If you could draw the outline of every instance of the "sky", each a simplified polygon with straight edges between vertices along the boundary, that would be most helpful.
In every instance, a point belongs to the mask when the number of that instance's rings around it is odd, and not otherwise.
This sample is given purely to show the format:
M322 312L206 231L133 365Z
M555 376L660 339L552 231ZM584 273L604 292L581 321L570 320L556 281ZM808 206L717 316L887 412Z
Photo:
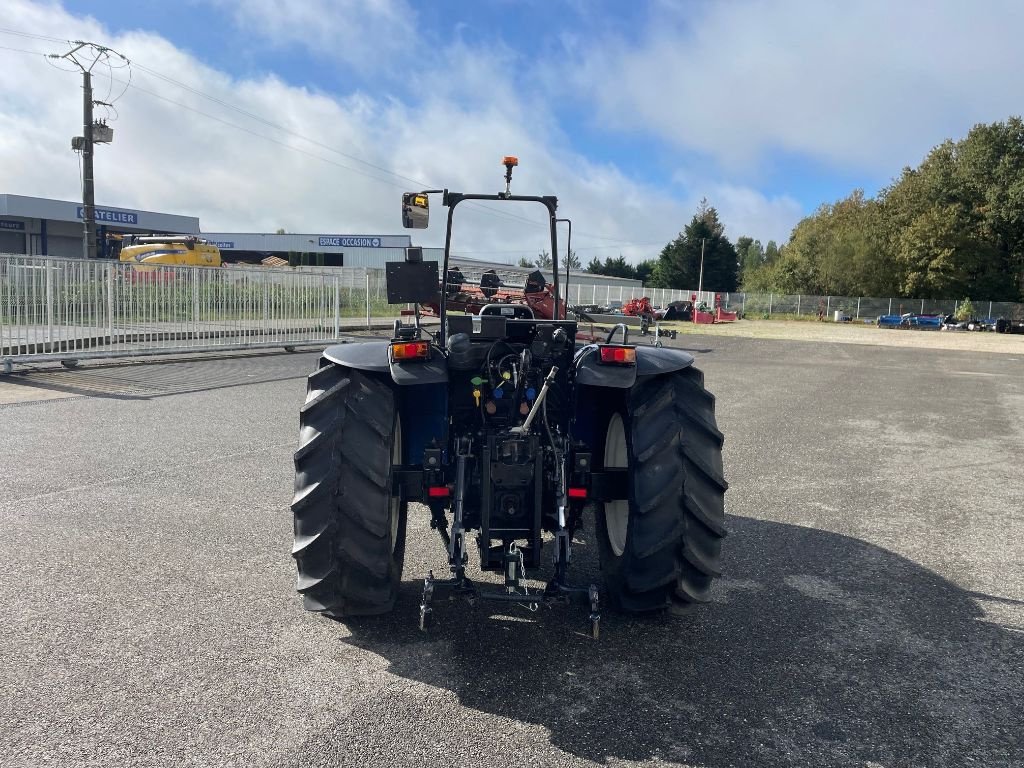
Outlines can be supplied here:
M873 196L945 139L962 137L974 125L1020 115L1024 98L1023 2L823 2L816 0L498 0L411 2L404 0L67 0L63 3L5 0L0 22L0 192L75 200L80 198L79 160L70 148L70 137L81 134L81 78L66 60L44 57L68 51L68 39L97 42L124 55L95 69L95 98L114 104L96 110L116 131L113 143L96 150L96 203L197 216L205 232L275 231L358 234L401 234L400 192L429 188L491 193L503 190L502 156L519 156L512 192L559 196L559 214L573 221L573 248L584 262L623 255L631 262L653 257L688 224L703 197L718 210L728 236L785 242L799 219L859 188ZM504 261L537 254L548 243L542 206L507 203L459 207L452 247L461 255ZM443 210L436 200L430 230L414 232L415 244L443 245Z

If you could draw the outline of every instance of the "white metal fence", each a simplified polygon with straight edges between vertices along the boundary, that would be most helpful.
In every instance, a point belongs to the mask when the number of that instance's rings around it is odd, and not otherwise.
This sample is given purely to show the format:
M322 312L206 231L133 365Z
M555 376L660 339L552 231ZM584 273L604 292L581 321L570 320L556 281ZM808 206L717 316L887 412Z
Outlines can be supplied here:
M370 327L375 314L389 317L399 314L387 304L382 270L351 268L321 272L255 267L142 267L118 262L0 255L0 364L8 371L15 362L138 355L219 349L235 349L329 343L345 328Z
M344 330L372 325L375 319L389 321L400 313L386 302L384 270L365 268L302 269L254 267L145 267L106 261L0 255L0 367L7 370L17 362L174 353L178 352L328 344ZM740 311L745 317L833 316L836 311L853 319L874 319L880 315L910 313L953 314L959 301L740 293L720 293L723 309ZM602 306L647 296L656 307L695 296L696 291L573 283L570 277L569 304ZM1024 322L1024 304L974 301L976 315ZM698 298L713 304L716 293L704 291Z
M663 307L674 301L689 301L695 296L713 306L716 295L720 297L723 309L740 312L747 317L788 317L817 316L818 312L831 319L836 311L850 318L875 320L879 315L912 313L929 314L954 314L961 300L947 299L923 299L797 295L773 293L716 292L619 286L573 285L571 275L568 295L570 304L607 306L615 302L625 303L634 298L647 297L653 305ZM1002 318L1024 321L1024 304L976 300L972 303L978 318Z

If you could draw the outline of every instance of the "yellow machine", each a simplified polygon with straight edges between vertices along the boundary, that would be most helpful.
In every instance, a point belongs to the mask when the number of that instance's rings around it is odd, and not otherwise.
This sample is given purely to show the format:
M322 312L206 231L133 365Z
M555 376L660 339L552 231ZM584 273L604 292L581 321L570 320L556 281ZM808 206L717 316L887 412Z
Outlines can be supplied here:
M221 256L218 247L194 236L153 236L132 236L124 239L120 255L120 262L133 263L138 271L152 271L146 267L169 266L200 266L217 267L221 266Z

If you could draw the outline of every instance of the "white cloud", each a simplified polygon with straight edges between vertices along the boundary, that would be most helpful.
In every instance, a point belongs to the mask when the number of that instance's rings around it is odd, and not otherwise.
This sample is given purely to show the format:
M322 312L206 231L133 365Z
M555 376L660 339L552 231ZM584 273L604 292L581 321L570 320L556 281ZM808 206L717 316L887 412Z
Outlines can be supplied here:
M101 41L164 75L282 125L294 133L275 129L161 80L136 67L132 86L118 103L114 144L98 148L96 163L97 203L199 216L205 231L270 231L382 233L400 232L399 191L417 186L388 175L387 171L430 184L472 192L497 192L503 188L500 158L512 152L522 158L512 186L520 194L558 194L561 214L574 220L574 244L582 258L624 255L631 260L653 257L691 218L700 194L682 199L629 178L620 168L580 156L559 129L541 93L522 96L503 73L511 51L498 51L493 57L458 45L445 52L445 82L413 107L391 97L358 93L341 98L288 84L277 78L235 79L202 63L158 35L138 31L117 35L94 20L77 18L58 7L8 0L6 26ZM0 191L73 200L81 196L77 161L70 149L70 137L81 133L80 76L52 69L43 60L0 50ZM539 253L547 244L543 208L516 208L512 216L530 219L532 225L509 217L505 205L498 215L486 215L478 208L459 208L456 249L504 260ZM775 236L798 218L787 200L767 199L753 190L705 185L732 235ZM443 243L443 209L437 206L433 227L415 238L427 246ZM327 149L332 146L372 164L374 168ZM50 45L32 42L22 46L50 50Z
M896 176L902 166L916 164L931 147L948 137L963 135L974 123L1000 120L1019 112L1024 94L1024 49L1019 44L1019 30L1024 28L1024 5L1014 0L991 0L983 3L866 1L853 3L831 3L814 0L746 0L742 2L662 3L653 7L648 26L634 39L617 38L593 41L584 50L575 84L595 99L605 122L624 131L640 131L663 138L674 146L709 153L733 173L745 169L773 151L782 150L837 166Z
M720 220L725 224L727 237L734 242L739 236L747 235L766 242L773 239L779 244L786 242L794 223L803 216L801 204L789 196L766 197L763 193L746 187L719 183L711 185L708 195L709 202L718 209Z
M277 47L296 45L367 71L380 68L395 56L408 56L410 45L415 41L416 13L405 0L296 0L286 3L275 0L209 0L212 4L229 10L238 25L260 36L265 44Z

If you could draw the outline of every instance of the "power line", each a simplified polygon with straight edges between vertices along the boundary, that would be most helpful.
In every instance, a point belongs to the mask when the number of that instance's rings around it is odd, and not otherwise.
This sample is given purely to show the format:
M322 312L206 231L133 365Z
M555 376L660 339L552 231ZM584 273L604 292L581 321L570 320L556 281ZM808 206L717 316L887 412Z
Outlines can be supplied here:
M361 164L383 173L424 188L436 186L432 184L403 175L350 154L274 122L263 117L136 62L133 67L168 83L181 88L274 129ZM473 202L469 202L475 208L487 211L489 215L527 223L533 226L547 226L546 222L540 222L502 210L498 210ZM0 27L0 33L55 42L66 42L61 39ZM628 241L621 239L579 232L577 236L587 239L595 239L627 245ZM335 163L339 167L359 173L357 169ZM378 177L363 173L365 177L380 181ZM221 121L242 130L246 129L233 123ZM326 159L306 152L311 157L326 161ZM212 116L197 110L191 110L208 117ZM254 135L269 138L264 135L247 131ZM291 144L281 144L297 151ZM131 83L130 77L129 82L125 84L125 92ZM111 74L111 84L115 80Z
M0 33L27 38L43 40L48 42L63 43L72 42L66 38L60 38L32 33L6 28L0 28Z
M262 116L247 110L136 62L133 67L168 83L174 85L265 125L324 149L394 177L424 188L437 186L430 183L403 175L350 154L267 119ZM547 222L540 222L508 212L473 203L473 207L489 211L493 215L513 220L525 222L535 226L547 226ZM578 232L578 236L593 239L624 243L629 242L620 239Z
M15 52L23 53L45 57L49 54L45 52L18 48L7 46L0 45L0 49Z
M380 172L388 176L425 188L436 186L401 174L342 151L318 140L304 135L218 97L209 94L139 63L133 62L111 50L124 61L124 65L131 64L128 82L113 77L113 68L107 60L111 89L114 82L122 83L125 87L116 99L108 100L106 106L110 107L131 88L146 94L283 147L396 188L405 187L388 180L351 166L333 161L290 144L202 111L143 88L132 82L132 69L137 69L167 83L181 88L197 96L204 98L266 126ZM581 232L576 236L584 239L601 240L614 244L606 246L587 246L573 250L595 250L646 246L623 239ZM546 222L541 222L471 201L466 203L490 215L510 220L524 222L533 226L547 226ZM52 42L81 42L0 27L0 33ZM41 52L0 46L4 49L23 53L45 55ZM513 254L519 251L506 251Z
M410 183L421 188L429 188L438 186L403 175L350 154L267 119L259 115L165 75L143 65L136 63L136 68L165 82L176 86L196 95L209 100L223 107L234 111L269 127L386 174ZM521 221L538 226L546 226L546 224L504 211L491 209L472 202L473 207L488 210L492 215L511 220ZM354 171L348 166L340 166Z

